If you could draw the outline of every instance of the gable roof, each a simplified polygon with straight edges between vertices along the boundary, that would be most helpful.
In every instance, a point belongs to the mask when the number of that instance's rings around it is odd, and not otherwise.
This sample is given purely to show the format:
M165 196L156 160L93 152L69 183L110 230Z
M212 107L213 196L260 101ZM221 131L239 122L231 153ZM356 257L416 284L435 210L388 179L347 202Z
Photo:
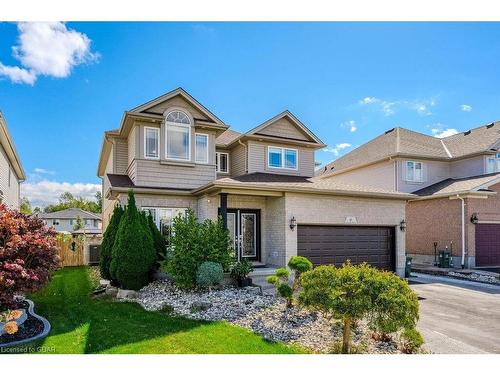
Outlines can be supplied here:
M325 176L378 162L389 158L398 156L440 160L451 160L483 153L492 153L498 150L500 138L500 122L495 122L481 127L444 138L438 138L399 127L390 130L357 148L320 169L317 174Z
M83 219L94 219L101 220L101 217L99 215L77 208L70 208L58 211L49 213L41 213L37 216L42 219L75 219L79 217Z
M19 181L24 181L26 178L25 173L23 168L18 154L11 136L7 128L6 120L4 116L0 111L0 145L3 149Z
M216 146L221 146L223 147L227 146L242 136L242 133L237 132L230 129L227 129L226 131L219 135L216 139Z
M487 188L492 185L500 183L500 173L493 173L491 174L474 176L463 178L459 178L455 179L451 178L444 180L416 191L413 194L423 197L454 196L453 195L469 193L491 193L493 192Z

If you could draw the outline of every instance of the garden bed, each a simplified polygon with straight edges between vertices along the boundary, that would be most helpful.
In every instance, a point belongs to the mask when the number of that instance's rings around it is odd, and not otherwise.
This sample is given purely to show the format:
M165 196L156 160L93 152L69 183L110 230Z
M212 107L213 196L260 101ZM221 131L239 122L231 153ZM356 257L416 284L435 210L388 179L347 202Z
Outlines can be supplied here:
M50 328L50 323L44 318L38 315L34 311L34 306L32 301L28 300L24 300L18 303L18 309L25 309L27 313L27 318L19 327L17 332L13 334L5 334L0 335L0 348L28 343L32 341L40 339L48 335Z
M287 309L283 300L272 296L261 295L260 288L251 287L243 288L225 288L214 290L210 293L202 291L185 291L176 287L172 282L164 280L153 282L139 291L136 301L147 310L154 311L161 310L173 315L186 317L192 319L214 321L223 320L249 329L271 341L296 344L318 353L330 353L342 338L342 330L337 323L321 314L296 307ZM392 337L388 342L377 341L372 338L371 332L362 320L353 328L353 342L360 352L382 354L400 353L397 343Z

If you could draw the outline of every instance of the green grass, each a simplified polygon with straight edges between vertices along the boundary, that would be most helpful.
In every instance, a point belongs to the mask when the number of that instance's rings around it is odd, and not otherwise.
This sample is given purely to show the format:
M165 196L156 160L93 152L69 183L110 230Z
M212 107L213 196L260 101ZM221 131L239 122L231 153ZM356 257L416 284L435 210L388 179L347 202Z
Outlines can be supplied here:
M56 353L228 353L301 353L301 349L283 344L269 342L248 330L222 322L202 322L172 317L159 312L148 312L135 303L115 302L109 299L92 299L89 295L95 286L89 275L89 269L84 267L75 267L59 270L49 285L41 291L30 296L35 303L36 312L48 319L53 327L49 336L38 342L30 344L31 347L44 347Z

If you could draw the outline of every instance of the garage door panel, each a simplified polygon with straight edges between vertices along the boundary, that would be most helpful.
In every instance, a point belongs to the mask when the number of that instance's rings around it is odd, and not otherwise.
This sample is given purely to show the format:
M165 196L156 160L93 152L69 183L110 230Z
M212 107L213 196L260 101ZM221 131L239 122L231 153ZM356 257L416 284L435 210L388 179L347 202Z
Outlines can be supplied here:
M500 224L477 224L475 229L476 255L476 266L496 266L500 265Z
M332 264L340 266L348 260L355 264L366 262L376 267L380 268L393 270L394 256L394 229L382 227L330 226L298 225L298 254L304 256L308 257L315 266L322 264Z

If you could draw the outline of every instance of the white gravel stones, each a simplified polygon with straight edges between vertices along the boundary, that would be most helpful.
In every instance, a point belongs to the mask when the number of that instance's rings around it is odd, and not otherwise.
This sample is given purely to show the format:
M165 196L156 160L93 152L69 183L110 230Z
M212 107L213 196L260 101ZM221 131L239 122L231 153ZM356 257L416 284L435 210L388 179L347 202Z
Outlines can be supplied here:
M226 288L218 290L214 290L210 293L201 291L185 291L178 288L171 282L166 280L161 280L152 283L140 290L135 301L142 305L146 310L160 310L168 306L172 309L172 314L200 320L224 320L249 329L269 340L298 344L315 352L326 353L330 351L334 343L341 340L342 332L339 325L321 314L294 307L287 310L283 301L273 296L262 295L259 287L235 288ZM374 341L369 335L369 331L364 323L360 322L353 330L353 343L363 347L363 352L374 353L398 353L397 344L392 341L387 343Z
M479 273L475 273L475 272L467 274L456 272L450 271L452 272L448 272L448 275L454 277L471 280L472 281L476 281L485 283L496 284L500 284L500 282L499 278L492 275L483 274Z

